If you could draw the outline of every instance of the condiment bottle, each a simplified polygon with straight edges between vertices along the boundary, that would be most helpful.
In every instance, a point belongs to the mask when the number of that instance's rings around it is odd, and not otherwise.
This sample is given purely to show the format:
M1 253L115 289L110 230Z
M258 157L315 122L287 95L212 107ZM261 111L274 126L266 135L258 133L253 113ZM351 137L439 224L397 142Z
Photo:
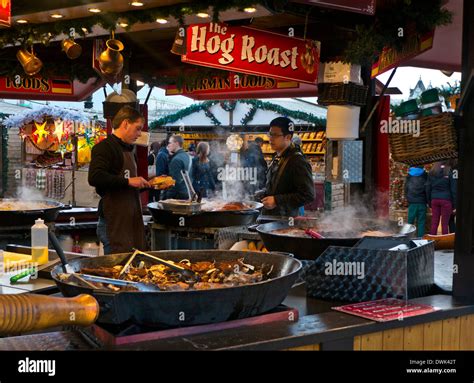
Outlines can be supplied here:
M48 227L44 223L43 219L37 219L31 229L31 238L32 258L32 262L40 265L44 264L48 262Z

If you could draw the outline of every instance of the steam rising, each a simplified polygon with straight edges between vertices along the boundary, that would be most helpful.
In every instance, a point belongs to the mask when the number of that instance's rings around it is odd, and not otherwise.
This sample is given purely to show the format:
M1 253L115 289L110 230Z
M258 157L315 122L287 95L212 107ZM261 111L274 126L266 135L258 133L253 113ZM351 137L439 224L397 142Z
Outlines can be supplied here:
M45 200L45 198L44 194L40 191L36 189L23 186L22 187L18 187L16 191L16 198L26 201L41 200Z

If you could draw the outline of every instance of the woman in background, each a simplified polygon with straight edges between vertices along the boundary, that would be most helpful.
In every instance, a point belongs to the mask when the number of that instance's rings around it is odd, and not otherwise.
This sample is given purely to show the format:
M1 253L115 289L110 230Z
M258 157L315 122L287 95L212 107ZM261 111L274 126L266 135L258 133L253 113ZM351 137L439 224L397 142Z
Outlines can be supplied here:
M451 215L455 213L456 199L456 180L453 176L453 171L446 161L436 162L429 173L428 179L426 185L426 192L428 200L428 203L432 210L432 220L430 234L436 236L440 219L441 217L442 234L449 234L449 228L448 226Z
M196 156L192 160L192 166L191 175L193 186L196 192L200 193L203 198L208 197L209 192L215 192L215 183L211 171L209 159L209 152L210 150L208 142L199 142L196 149Z

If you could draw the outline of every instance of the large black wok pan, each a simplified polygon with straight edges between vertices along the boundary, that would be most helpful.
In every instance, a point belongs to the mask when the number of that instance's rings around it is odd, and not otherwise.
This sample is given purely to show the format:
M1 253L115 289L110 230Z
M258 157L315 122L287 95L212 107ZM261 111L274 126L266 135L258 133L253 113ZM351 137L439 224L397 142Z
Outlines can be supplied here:
M33 225L36 219L40 218L47 222L54 222L56 219L60 211L70 208L70 206L66 206L59 202L51 200L32 200L27 203L39 203L47 205L47 207L39 209L7 210L0 210L0 227L11 226L24 226ZM16 199L0 199L0 203L5 202L15 204L19 202L23 203L27 201Z
M302 228L314 227L314 220L294 220L294 225L290 226L289 220L278 221L261 224L255 228L260 235L266 248L271 251L280 251L292 253L296 258L304 260L314 260L318 257L330 246L343 246L352 247L362 238L353 236L341 237L328 237L321 239L316 239L308 237L295 237L290 235L278 234L274 232L279 229ZM363 230L380 230L388 225L389 230L393 232L393 236L414 236L417 227L410 225L405 225L401 227L395 222L386 223L386 221L370 219L359 219L361 226L367 228Z
M188 291L128 292L104 292L63 282L58 278L58 274L64 272L61 264L52 269L52 276L63 295L69 297L84 293L93 295L100 303L100 312L98 322L112 324L131 323L148 326L185 326L219 322L253 316L273 309L283 301L297 278L301 267L301 262L285 254L212 250L178 250L176 251L160 251L151 253L168 260L179 261L185 258L193 262L215 260L234 260L238 258L245 258L244 262L254 265L272 264L273 268L269 279L255 284L220 289ZM69 262L75 271L79 271L82 267L112 266L125 263L131 254L116 254L86 259L76 259ZM150 259L138 255L134 263L142 259L148 263Z
M159 202L154 202L147 205L152 215L154 221L159 224L178 227L183 225L182 218L184 217L186 227L216 227L243 226L253 225L260 213L260 209L264 206L260 203L251 201L241 201L251 207L250 209L227 211L202 211L191 214L176 213L162 208Z

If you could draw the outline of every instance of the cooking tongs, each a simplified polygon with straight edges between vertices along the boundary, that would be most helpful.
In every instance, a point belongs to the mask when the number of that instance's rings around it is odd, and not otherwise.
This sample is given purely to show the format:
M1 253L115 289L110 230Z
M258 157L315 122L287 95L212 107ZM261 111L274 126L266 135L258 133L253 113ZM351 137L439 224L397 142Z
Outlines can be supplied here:
M164 265L175 271L179 272L184 278L188 280L199 281L200 279L199 275L193 271L185 268L181 266L178 264L168 261L147 253L134 249L135 254L140 254L150 258L158 262L159 263Z
M187 190L190 202L196 202L200 203L201 201L201 195L197 193L195 191L191 181L189 175L188 171L184 170L181 170L181 174L185 183Z

